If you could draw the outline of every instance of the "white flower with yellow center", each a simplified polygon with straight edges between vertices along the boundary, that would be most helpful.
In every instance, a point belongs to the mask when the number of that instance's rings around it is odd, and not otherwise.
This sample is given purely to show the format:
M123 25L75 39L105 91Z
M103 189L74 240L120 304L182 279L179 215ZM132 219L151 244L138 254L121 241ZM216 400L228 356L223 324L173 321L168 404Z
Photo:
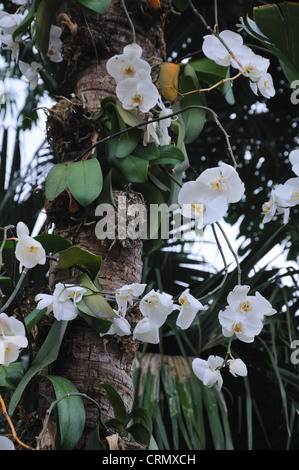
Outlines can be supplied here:
M128 321L121 315L115 310L114 311L114 312L116 316L110 319L113 321L113 322L108 331L104 334L100 334L100 336L111 335L123 336L132 334L131 333L131 327Z
M210 189L210 193L211 197L216 196L222 195L226 197L228 203L233 203L238 202L242 197L244 193L245 189L244 184L241 180L237 172L234 167L225 163L221 163L219 167L211 168L203 171L197 179L196 181L200 182L204 182Z
M62 33L62 29L59 27L55 25L51 25L50 32L48 49L47 54L48 58L49 56L50 61L55 62L57 63L62 61L63 59L61 51L62 46L62 42L60 39L60 37Z
M141 59L142 49L139 45L135 44L131 44L126 46L123 50L123 54L116 55L107 60L106 67L107 71L115 80L117 84L122 80L129 78L133 78L136 74L137 71L144 70L147 74L150 80L151 67L145 60Z
M262 223L264 224L270 222L276 214L283 214L283 222L285 225L288 221L290 212L290 208L288 206L287 202L278 197L275 188L271 192L269 200L262 205L262 210L263 218Z
M179 326L182 330L189 328L199 310L203 310L203 305L195 297L191 295L189 289L187 289L179 296L179 314L175 325Z
M275 193L277 197L285 202L286 206L291 207L295 206L299 204L299 177L294 177L296 178L291 178L289 179L283 184L278 185L275 189Z
M146 70L141 69L135 72L134 77L124 79L118 82L116 89L116 94L124 109L131 110L137 108L139 108L141 112L146 113L150 111L158 102L159 94L158 90L151 80L151 78Z
M25 330L23 323L12 316L9 316L4 312L0 314L0 364L7 366L12 362L13 362L17 359L22 348L27 347L28 343Z
M219 392L222 386L223 380L220 371L224 364L224 359L218 356L210 355L207 360L205 360L198 358L194 359L192 363L192 369L197 378L202 381L204 385L210 388L215 385Z
M178 202L182 209L182 213L185 218L202 218L202 225L212 224L218 221L226 214L228 207L228 202L226 196L216 193L211 195L211 187L204 182L195 180L197 181L189 181L184 183L178 194Z
M29 236L29 229L23 222L19 222L16 228L18 241L16 247L15 254L17 259L20 263L19 270L22 271L23 266L30 269L39 264L43 265L46 261L46 254L44 249L40 243L33 238Z
M245 286L237 285L229 294L227 298L228 305L224 310L219 312L219 321L222 327L222 332L225 337L230 337L235 334L237 338L244 342L248 343L253 342L255 336L257 336L261 331L263 327L264 316L270 316L276 313L269 302L260 294L257 291L254 296L247 296L250 286Z
M250 81L250 86L253 92L257 95L259 93L266 98L270 98L274 96L275 94L275 90L272 77L270 73L266 73L256 82L254 82Z
M45 294L40 294L36 295L35 300L38 303L36 308L41 310L47 307L47 314L53 312L55 318L60 321L68 321L72 320L78 316L78 310L76 304L82 297L84 289L79 292L72 287L67 287L61 283L57 283L54 290L53 295Z
M172 298L165 293L160 293L152 290L142 298L140 302L140 310L143 316L148 318L149 321L153 327L160 328L164 324L166 320L168 315L174 310L174 306Z

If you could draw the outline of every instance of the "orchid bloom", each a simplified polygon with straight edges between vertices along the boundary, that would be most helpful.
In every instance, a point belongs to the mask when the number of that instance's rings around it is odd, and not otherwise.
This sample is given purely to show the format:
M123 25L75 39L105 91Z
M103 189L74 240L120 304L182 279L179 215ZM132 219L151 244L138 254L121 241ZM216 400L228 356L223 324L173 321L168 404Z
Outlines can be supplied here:
M20 60L18 63L19 65L20 70L24 76L29 82L29 86L31 90L35 89L38 83L38 71L42 70L42 68L43 68L41 64L33 61L30 65Z
M178 202L182 209L183 216L187 218L195 218L202 219L202 225L212 224L218 221L226 214L228 207L227 197L220 195L215 197L211 196L211 189L207 184L201 181L189 181L184 183L178 194Z
M0 11L0 30L1 28L3 33L0 37L0 41L4 44L3 49L11 51L11 57L14 61L18 62L19 52L19 45L22 41L22 36L16 36L13 40L12 36L14 32L21 22L22 18L17 14L9 14L4 11Z
M119 81L116 87L116 94L124 109L131 110L138 107L142 112L146 113L156 105L158 101L159 95L158 89L156 87L152 82L150 77L145 69L141 69L135 72L134 78L127 78Z
M78 316L78 310L76 304L78 302L81 300L82 296L85 292L84 288L69 285L67 287L61 283L57 283L54 291L53 295L45 294L38 294L35 298L36 302L38 302L37 308L41 310L47 307L47 314L53 312L55 318L60 321L61 320L68 321L72 320Z
M133 334L133 340L137 340L148 343L154 344L158 344L159 342L159 328L152 325L149 318L145 317L138 322L134 329Z
M245 191L244 183L241 180L237 172L234 167L225 163L220 163L222 164L218 167L208 169L202 172L196 181L206 183L210 189L211 196L215 196L224 195L229 203L234 203L240 201Z
M241 359L237 358L238 359L231 359L227 360L227 362L229 366L229 371L234 377L243 376L241 377L247 376L247 369L246 365Z
M266 73L256 82L254 82L250 81L250 86L253 92L254 92L257 96L259 91L263 97L267 98L271 98L275 95L275 91L272 77L270 73Z
M276 213L279 214L283 214L283 222L285 225L288 221L290 212L290 208L288 206L287 202L278 197L278 194L274 188L271 192L269 200L262 205L262 212L264 216L262 222L264 224L270 222Z
M292 207L298 205L299 203L299 177L295 177L289 179L283 184L278 185L275 189L275 193L279 199L283 200L288 207Z
M222 311L220 311L218 316L220 324L222 327L222 332L225 337L230 337L234 335L243 342L250 343L254 341L254 337L260 333L263 327L263 321L265 316L270 316L276 313L276 310L272 308L271 304L260 294L257 291L254 296L247 296L250 286L237 285L229 294L227 298L228 306Z
M18 241L16 246L15 255L20 263L19 270L22 271L23 265L27 268L32 268L38 264L44 265L46 261L46 254L44 249L40 243L33 238L29 236L29 229L23 222L19 222L16 228Z
M5 451L10 450L15 450L15 447L13 443L10 439L5 436L0 436L0 452L1 450Z
M152 290L142 298L140 302L140 310L144 317L147 317L152 326L158 328L162 326L166 320L167 316L174 310L173 300L165 293L160 293Z
M114 312L116 316L110 319L114 322L111 325L109 330L105 334L101 333L100 336L109 335L115 335L119 336L130 335L131 333L131 328L129 322L123 316L119 315L117 311L115 309Z
M299 176L299 149L298 149L291 151L289 155L289 159L292 165L292 169L294 173L298 176Z
M9 316L4 312L0 314L0 364L7 366L18 358L21 348L27 347L28 343L25 330L23 323L12 316Z
M215 385L219 392L221 388L223 383L222 375L221 377L220 369L223 367L224 359L218 356L210 355L207 360L205 360L198 358L194 359L192 363L192 369L197 378L202 381L204 385L210 388Z
M179 314L175 325L179 326L182 330L189 328L197 313L204 308L202 304L194 297L190 293L188 288L179 296Z
M145 284L134 283L129 285L125 285L118 289L115 294L116 304L117 302L119 312L123 316L125 316L127 310L128 304L132 305L134 298L136 298L143 294L146 284Z
M123 50L123 54L116 55L112 57L107 61L106 66L107 72L114 78L117 83L127 78L133 78L137 71L144 70L148 75L149 80L150 78L151 68L149 64L145 60L141 59L142 49L139 45L135 44L131 44L126 46Z
M202 49L205 56L212 60L219 65L223 66L227 66L231 65L232 58L225 46L221 42L216 36L212 35L206 35L203 42ZM223 30L219 35L224 42L235 56L238 57L238 51L242 51L243 39L241 35L237 33L227 30Z
M59 27L55 25L51 25L50 31L49 42L48 48L47 55L52 62L56 62L57 63L62 61L63 59L61 52L62 40L61 42L60 37L62 33L62 29Z

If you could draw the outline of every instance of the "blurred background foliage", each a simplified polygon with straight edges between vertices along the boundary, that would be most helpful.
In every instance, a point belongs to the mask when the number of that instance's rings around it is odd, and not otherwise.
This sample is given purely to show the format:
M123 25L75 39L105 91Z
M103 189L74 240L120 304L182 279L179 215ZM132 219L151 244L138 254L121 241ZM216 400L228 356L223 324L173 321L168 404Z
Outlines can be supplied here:
M215 244L214 239L197 244L180 240L172 240L144 259L143 281L176 297L182 290L182 286L189 286L192 294L202 299L206 307L187 332L177 329L171 316L161 332L161 342L159 346L146 345L141 348L135 376L136 403L152 410L154 422L154 440L160 449L299 449L298 397L299 383L298 366L292 364L290 343L298 337L298 270L297 266L299 241L298 226L298 208L292 208L290 221L284 227L280 218L262 226L261 206L268 198L272 185L278 184L293 176L288 159L288 153L298 145L298 106L291 103L290 97L292 90L283 74L276 58L252 38L243 33L244 42L271 61L270 69L276 89L276 96L269 100L261 99L253 94L246 79L241 76L233 85L235 104L229 105L216 89L207 93L207 105L217 113L220 121L230 135L234 153L239 165L239 173L246 186L246 197L239 204L231 204L226 219L227 224L238 227L237 236L243 283L250 285L252 292L258 291L270 301L278 313L268 320L260 336L251 344L233 341L232 349L234 354L241 357L248 366L248 378L234 378L224 371L224 386L220 395L213 389L206 389L190 372L190 362L195 355L205 359L211 354L225 355L226 343L218 323L218 313L226 304L227 293L237 284L237 270L233 264L225 274L222 262L215 264L209 258L209 252ZM60 91L52 77L46 76L47 90L41 85L33 92L27 89L24 103L20 109L18 95L10 93L1 107L0 221L2 227L22 220L32 229L43 206L42 184L49 168L58 158L48 151L47 142L42 141L29 162L24 157L23 134L35 129L38 124L36 108L40 106L45 97L54 97ZM179 62L184 57L203 57L201 50L203 37L207 32L202 24L190 11L185 0L173 0L173 6L183 7L181 14L171 14L166 24L165 37L169 61ZM186 171L186 179L194 179L204 168L216 166L220 160L230 163L223 134L211 119L207 119L199 138L187 147L191 168ZM252 16L253 7L272 2L245 0L232 0L220 1L202 0L193 2L210 26L218 22L220 30L230 29L235 31L240 17ZM2 51L0 79L20 78L18 70L11 65L6 51ZM287 260L283 265L258 264L277 245ZM212 297L209 293L219 285L227 273L226 283ZM8 1L3 3L6 11L15 12L15 6ZM215 4L219 8L215 18Z

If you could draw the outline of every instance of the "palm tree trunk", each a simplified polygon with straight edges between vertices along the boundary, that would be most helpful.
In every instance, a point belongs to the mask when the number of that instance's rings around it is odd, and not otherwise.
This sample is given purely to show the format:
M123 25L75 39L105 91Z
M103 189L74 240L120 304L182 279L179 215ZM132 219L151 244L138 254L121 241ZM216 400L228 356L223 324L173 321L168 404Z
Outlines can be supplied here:
M91 17L76 13L71 18L72 22L77 24L77 34L73 35L65 28L63 39L64 56L68 64L68 72L73 81L75 94L81 102L81 106L69 104L66 100L59 101L48 114L47 127L48 140L52 148L59 150L62 162L71 162L89 147L97 136L97 130L92 127L91 121L86 118L99 110L101 99L109 95L115 95L115 84L106 71L106 60L113 55L122 53L123 47L132 42L132 30L119 0L112 0L110 9L105 16ZM115 387L122 397L129 411L133 402L133 364L138 348L138 342L127 339L106 336L102 338L80 318L71 322L63 342L59 358L51 367L51 374L66 377L78 388L79 392L87 394L101 405L103 420L114 415L104 392L98 382L108 383ZM110 292L123 285L141 281L142 271L142 243L122 244L118 241L111 246L102 242L96 237L94 225L85 224L87 214L66 191L52 202L46 201L46 207L49 223L54 223L56 233L68 239L75 245L102 256L102 266L99 277L103 290ZM142 46L144 53L143 57L154 61L158 58L166 59L163 38L163 29L166 13L166 6L158 12L145 1L127 1L126 5L135 26L137 43ZM64 271L58 270L53 262L50 271L50 288L60 281L70 283L74 281L77 272L74 268ZM98 422L97 410L90 404L86 402L86 433L94 429ZM131 318L133 325L138 317L138 311ZM132 194L124 193L130 198Z

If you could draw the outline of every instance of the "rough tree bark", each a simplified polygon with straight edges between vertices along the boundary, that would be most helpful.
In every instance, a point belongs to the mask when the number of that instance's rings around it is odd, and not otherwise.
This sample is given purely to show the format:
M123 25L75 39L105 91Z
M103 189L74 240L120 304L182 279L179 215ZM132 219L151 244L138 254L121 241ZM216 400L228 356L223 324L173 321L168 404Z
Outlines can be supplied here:
M119 0L113 0L107 15L91 17L73 11L65 12L70 20L77 26L77 32L72 35L69 26L65 26L63 36L63 50L67 66L66 83L73 84L74 89L69 89L69 97L73 91L77 99L71 102L62 98L48 113L47 124L48 141L51 147L59 151L62 162L71 162L87 149L99 136L89 117L99 110L101 99L109 95L115 95L115 81L107 74L105 65L108 58L123 51L123 47L132 42L132 32L127 18ZM109 383L117 389L130 411L133 401L133 364L139 343L127 339L106 337L102 338L80 318L71 322L63 342L59 358L51 367L51 373L68 378L80 391L90 396L101 405L103 419L114 416L105 393L98 385L100 381ZM68 239L75 245L102 256L102 266L99 277L103 290L111 292L125 284L141 281L142 269L142 242L106 244L96 238L94 224L89 224L90 218L66 190L52 202L46 201L46 209L49 223L53 223L56 233ZM144 0L136 1L126 0L126 4L136 30L136 42L143 47L143 58L148 59L153 66L153 80L158 77L158 69L154 64L161 60L165 60L165 48L163 38L163 29L169 7L167 1L161 3L163 8L157 11ZM73 281L78 271L72 268L66 271L58 270L53 262L50 272L50 289L59 281L68 283ZM88 402L83 402L86 407L86 434L98 424L98 413L94 406ZM128 202L140 200L140 195L125 190ZM132 325L138 319L138 312L133 312L131 316Z

